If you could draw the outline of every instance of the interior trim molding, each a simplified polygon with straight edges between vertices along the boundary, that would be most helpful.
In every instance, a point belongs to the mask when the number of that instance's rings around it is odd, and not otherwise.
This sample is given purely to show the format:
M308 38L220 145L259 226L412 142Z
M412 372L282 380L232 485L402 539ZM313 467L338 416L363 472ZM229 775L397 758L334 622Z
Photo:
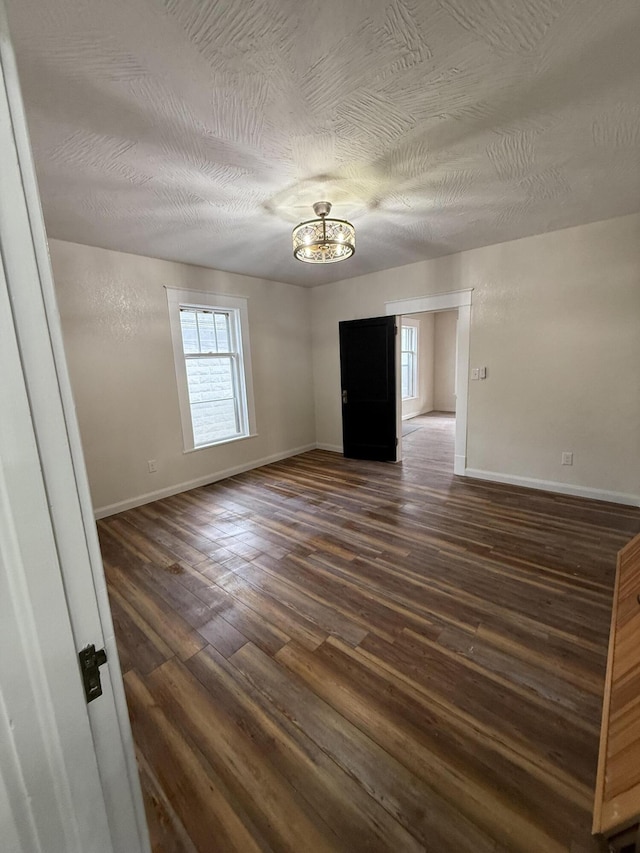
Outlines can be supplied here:
M471 304L473 287L461 290L439 293L412 298L385 302L385 314L406 314L448 310Z
M213 483L241 473L316 449L343 454L343 446L321 443L312 443L303 446L266 457L151 492L145 493L129 499L95 509L95 518L99 519L195 488ZM553 481L549 481L476 469L460 467L464 462L464 457L455 457L455 473L471 479L476 479L585 498L640 507L640 496Z
M292 449L256 460L202 476L202 477L176 484L115 503L96 508L94 512L96 520L167 497L202 486L210 484L235 475L313 450L317 448L315 442L307 445Z
M466 474L466 456L464 455L454 454L454 475L465 476Z
M315 445L315 449L316 449L343 454L343 445L337 445L322 443L318 443Z
M640 496L554 481L549 481L476 469L466 468L462 474L466 477L528 488L607 502L640 507Z

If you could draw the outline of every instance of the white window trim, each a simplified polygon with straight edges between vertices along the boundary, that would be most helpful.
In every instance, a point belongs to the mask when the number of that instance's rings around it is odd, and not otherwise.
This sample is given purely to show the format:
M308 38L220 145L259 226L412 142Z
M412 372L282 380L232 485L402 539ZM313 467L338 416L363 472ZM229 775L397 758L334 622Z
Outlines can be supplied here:
M213 447L257 436L253 387L247 298L203 291L197 291L166 287L172 343L183 438L184 453L195 452ZM221 309L237 311L240 324L241 340L237 342L240 357L239 376L241 399L246 399L246 414L247 434L224 439L203 445L194 446L193 431L180 319L180 306L187 306L209 310Z
M419 371L419 359L418 355L419 341L419 322L415 320L402 318L401 327L412 327L416 329L416 347L414 355L415 359L415 381L414 390L417 392L413 395L408 397L401 397L401 402L406 402L418 399L419 395L418 391L420 378ZM404 350L402 350L402 340L400 343L400 349L401 355Z

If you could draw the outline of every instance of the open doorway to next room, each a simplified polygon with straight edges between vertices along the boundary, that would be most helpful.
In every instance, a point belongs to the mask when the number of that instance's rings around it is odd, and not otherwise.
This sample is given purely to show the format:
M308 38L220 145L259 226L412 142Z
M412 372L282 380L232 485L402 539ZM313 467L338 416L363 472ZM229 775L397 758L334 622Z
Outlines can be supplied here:
M401 317L401 390L403 459L409 461L418 454L423 459L426 455L432 463L448 468L453 468L457 384L456 365L456 349L458 309L443 311L408 314Z

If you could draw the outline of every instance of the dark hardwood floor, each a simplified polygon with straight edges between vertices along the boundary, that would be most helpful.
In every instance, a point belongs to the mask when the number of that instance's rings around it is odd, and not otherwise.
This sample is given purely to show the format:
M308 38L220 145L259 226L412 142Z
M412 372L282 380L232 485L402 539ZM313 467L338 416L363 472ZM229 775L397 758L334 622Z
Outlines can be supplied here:
M166 853L373 851L455 853L589 851L601 849L589 834L616 551L640 529L639 510L453 477L453 419L426 416L404 440L406 459L402 465L353 461L319 450L99 521L99 530L154 849Z

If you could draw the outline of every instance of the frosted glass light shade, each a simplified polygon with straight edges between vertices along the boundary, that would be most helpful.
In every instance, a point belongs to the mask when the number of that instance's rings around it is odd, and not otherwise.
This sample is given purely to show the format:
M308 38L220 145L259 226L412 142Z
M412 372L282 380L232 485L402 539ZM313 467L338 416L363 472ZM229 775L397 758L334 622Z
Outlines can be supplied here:
M303 262L317 264L332 263L347 259L355 253L355 230L352 224L345 220L326 218L331 208L331 204L327 202L317 202L313 207L319 218L302 222L293 229L293 249L294 257Z

